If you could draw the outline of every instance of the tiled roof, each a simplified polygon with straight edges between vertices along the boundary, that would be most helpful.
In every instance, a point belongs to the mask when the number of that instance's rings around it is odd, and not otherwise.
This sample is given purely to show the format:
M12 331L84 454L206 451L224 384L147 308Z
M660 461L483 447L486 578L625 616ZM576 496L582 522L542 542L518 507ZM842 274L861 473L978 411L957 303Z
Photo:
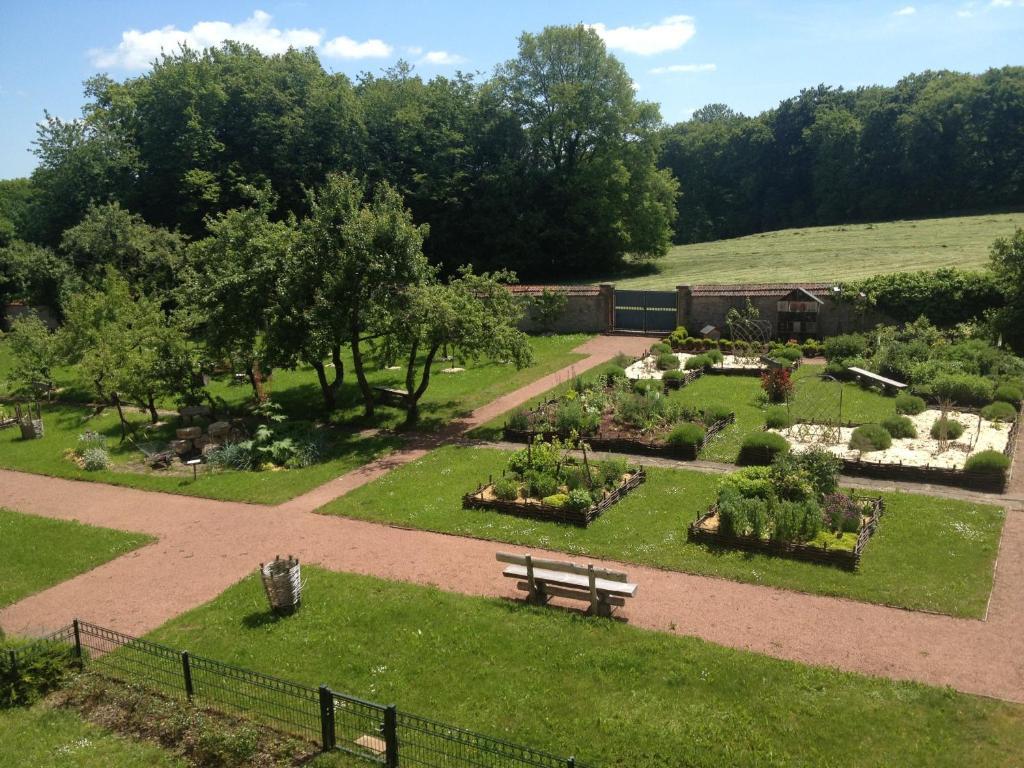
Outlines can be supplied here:
M599 287L595 285L574 285L570 286L548 285L510 285L509 290L513 293L535 295L541 294L544 290L561 292L571 296L581 296L598 295L600 291Z
M835 283L825 282L816 282L812 283L762 283L719 285L693 285L691 290L693 296L782 296L794 290L799 289L815 294L830 293Z

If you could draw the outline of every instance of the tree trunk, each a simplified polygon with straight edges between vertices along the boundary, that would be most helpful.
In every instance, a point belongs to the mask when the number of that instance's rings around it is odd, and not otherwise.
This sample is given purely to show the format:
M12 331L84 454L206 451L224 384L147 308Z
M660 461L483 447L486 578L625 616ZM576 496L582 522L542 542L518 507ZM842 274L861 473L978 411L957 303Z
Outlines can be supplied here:
M112 392L111 397L112 401L116 408L120 422L121 436L120 442L124 442L127 437L127 427L122 408L119 396L117 392Z
M156 424L159 420L159 415L156 408L154 395L149 392L148 397L147 407L149 411L152 424Z
M419 385L414 391L412 387L416 345L415 343L410 358L407 370L408 400L406 424L411 426L419 420L419 411L418 404L429 385L432 364L440 345L436 344L431 347L425 359L423 371Z
M367 418L374 416L374 403L372 390L368 382L365 374L360 345L360 328L358 322L353 322L351 330L351 345L353 356L353 365L364 402L364 413Z
M332 387L335 392L340 391L344 376L344 364L341 357L341 350L340 345L335 345L331 351L332 361L334 365L335 372Z
M325 406L328 411L332 411L336 408L335 399L335 391L332 385L328 381L324 364L318 360L314 360L309 362L316 372L324 400Z
M258 359L252 361L247 372L253 389L257 404L263 404L267 398L264 383L264 379Z

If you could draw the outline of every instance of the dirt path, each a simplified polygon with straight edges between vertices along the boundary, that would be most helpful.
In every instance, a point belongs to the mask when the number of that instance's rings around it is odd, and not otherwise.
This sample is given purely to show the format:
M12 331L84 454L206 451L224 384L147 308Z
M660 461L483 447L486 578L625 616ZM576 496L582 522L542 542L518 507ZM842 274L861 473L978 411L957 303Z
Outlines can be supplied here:
M0 470L0 505L27 513L149 533L159 541L0 610L0 626L13 633L38 633L65 624L75 615L134 634L146 633L173 617L215 597L274 554L291 554L329 568L439 587L472 595L514 597L514 585L502 577L493 555L499 549L522 550L513 546L312 514L321 502L371 479L552 386L568 374L564 370L507 396L502 404L481 409L459 428L337 479L325 487L276 508L213 501ZM641 589L621 615L637 626L701 638L714 643L807 663L830 665L846 670L954 687L963 691L1024 702L1024 512L1018 506L1008 513L1001 544L989 614L985 621L957 619L605 561L594 562L627 570ZM623 339L595 340L592 357L574 366L579 372L616 353Z

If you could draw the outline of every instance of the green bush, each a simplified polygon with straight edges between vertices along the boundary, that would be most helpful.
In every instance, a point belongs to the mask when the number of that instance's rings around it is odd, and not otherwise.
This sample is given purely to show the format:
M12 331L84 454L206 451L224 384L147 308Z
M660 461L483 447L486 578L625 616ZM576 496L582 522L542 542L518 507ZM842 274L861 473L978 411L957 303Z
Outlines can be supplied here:
M495 482L493 488L496 498L507 501L515 501L519 496L520 485L510 478L502 477Z
M652 344L649 350L650 354L657 356L667 353L671 353L672 349L670 344L662 342L659 342Z
M684 377L683 371L677 370L669 370L664 372L662 379L662 381L667 383L676 382L682 382Z
M86 449L82 455L83 468L87 471L97 471L107 469L110 464L110 459L109 455L105 449L98 447L92 447Z
M931 390L937 398L950 400L958 405L985 405L993 400L994 388L993 382L983 377L967 374L944 374L936 377L931 383Z
M926 404L923 398L907 393L901 393L895 399L895 409L898 414L911 415L917 415L923 412L926 408Z
M962 436L965 427L959 422L953 419L939 417L933 424L930 430L931 438L938 440L943 439L943 434L947 440L955 440Z
M91 449L95 449L106 450L106 437L92 430L88 430L78 436L75 452L78 456L84 456L87 451Z
M680 360L676 355L670 352L666 352L658 355L656 362L658 369L663 371L670 370L674 370L680 368Z
M777 455L789 452L790 446L787 440L779 434L771 432L755 432L745 437L742 444L740 456L744 463L754 463L753 454L764 454L764 456L757 456L757 463L770 464Z
M787 408L779 406L775 406L767 409L765 416L765 423L768 428L773 429L785 429L793 425L793 420Z
M881 423L882 427L888 431L892 438L917 438L917 430L912 420L905 416L899 415L895 415L886 418Z
M599 475L601 484L610 490L618 486L621 482L623 476L628 472L628 465L626 459L617 457L598 463L597 468Z
M559 508L566 506L569 503L569 494L557 493L543 498L542 502L547 505Z
M683 326L679 326L668 336L667 341L673 349L679 349L683 347L688 339L687 329Z
M559 433L567 434L574 430L581 434L587 434L596 431L599 423L599 414L587 412L579 400L571 400L560 403L555 414L555 428Z
M1024 394L1019 387L1009 384L1004 384L997 387L993 396L993 400L1009 403L1015 406L1019 406L1021 402L1024 398Z
M706 434L704 427L694 423L687 422L676 426L669 434L667 438L668 445L675 448L683 448L700 445Z
M746 498L731 494L724 488L719 496L718 506L719 520L719 529L724 535L743 536L754 536L761 538L767 526L769 516L768 503L765 499L754 497Z
M710 405L705 407L702 413L702 420L705 426L709 427L716 422L728 419L732 413L731 409L723 405Z
M717 365L723 363L724 359L723 353L718 349L712 349L707 351L704 355L706 357L710 360L713 365Z
M545 497L550 496L558 492L559 488L559 483L557 479L554 475L537 472L528 472L525 477L528 483L530 496L543 499Z
M822 515L820 506L814 501L809 499L801 501L780 501L774 507L774 530L771 537L777 541L807 541L817 536L822 527Z
M0 641L0 709L31 704L61 684L68 675L73 652L70 647L60 643L43 641L27 643L6 639ZM17 670L11 669L11 650L17 651Z
M588 508L593 504L593 500L589 492L582 488L577 488L569 492L567 501L565 505L568 508L574 510L583 510Z
M638 379L633 382L633 389L637 394L644 395L653 392L658 393L662 393L664 389L663 381L656 379Z
M529 428L529 419L526 409L518 408L510 413L506 422L506 428L517 431L527 431Z
M815 357L821 354L823 349L822 344L816 340L812 339L807 339L802 345L801 349L805 357Z
M824 355L828 361L840 361L850 358L863 356L868 347L868 338L862 334L845 334L825 339L823 347Z
M708 356L702 354L692 356L686 359L684 366L686 370L695 370L709 367L713 364Z
M1017 411L1015 407L1008 402L998 400L981 409L981 413L984 418L990 421L996 421L1011 422L1017 417Z
M791 347L787 346L774 349L773 348L771 356L776 359L781 359L790 362L795 362L801 359L803 355L802 350L798 347Z
M755 466L744 468L728 474L722 482L722 487L731 486L744 498L755 498L767 499L774 494L771 468L767 466Z
M625 367L616 365L612 365L604 373L606 379L610 384L620 380L624 380L626 377Z
M964 467L965 472L997 476L1002 478L1010 468L1010 459L1001 452L993 450L987 450L969 456Z
M870 452L888 449L892 443L892 435L880 424L866 424L856 428L850 438L849 447L862 452Z

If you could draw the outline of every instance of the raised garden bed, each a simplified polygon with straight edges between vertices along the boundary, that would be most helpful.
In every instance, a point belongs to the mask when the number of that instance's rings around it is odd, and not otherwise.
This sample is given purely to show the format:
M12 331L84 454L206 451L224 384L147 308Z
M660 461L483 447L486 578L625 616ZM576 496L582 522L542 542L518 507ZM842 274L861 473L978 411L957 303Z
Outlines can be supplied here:
M740 536L724 533L718 529L718 504L714 505L688 527L689 540L718 547L736 549L832 565L849 570L857 570L865 546L877 528L879 520L884 512L884 501L880 498L859 496L856 500L870 506L868 514L864 515L853 549L827 547L827 536L820 539L823 544L787 541L779 541L749 536Z
M526 518L552 522L566 523L582 527L587 526L626 495L630 491L645 481L646 475L642 467L636 467L624 476L620 485L604 495L602 499L585 508L573 508L548 504L541 500L526 498L507 500L497 498L494 493L494 483L488 483L463 496L463 509L487 509Z

